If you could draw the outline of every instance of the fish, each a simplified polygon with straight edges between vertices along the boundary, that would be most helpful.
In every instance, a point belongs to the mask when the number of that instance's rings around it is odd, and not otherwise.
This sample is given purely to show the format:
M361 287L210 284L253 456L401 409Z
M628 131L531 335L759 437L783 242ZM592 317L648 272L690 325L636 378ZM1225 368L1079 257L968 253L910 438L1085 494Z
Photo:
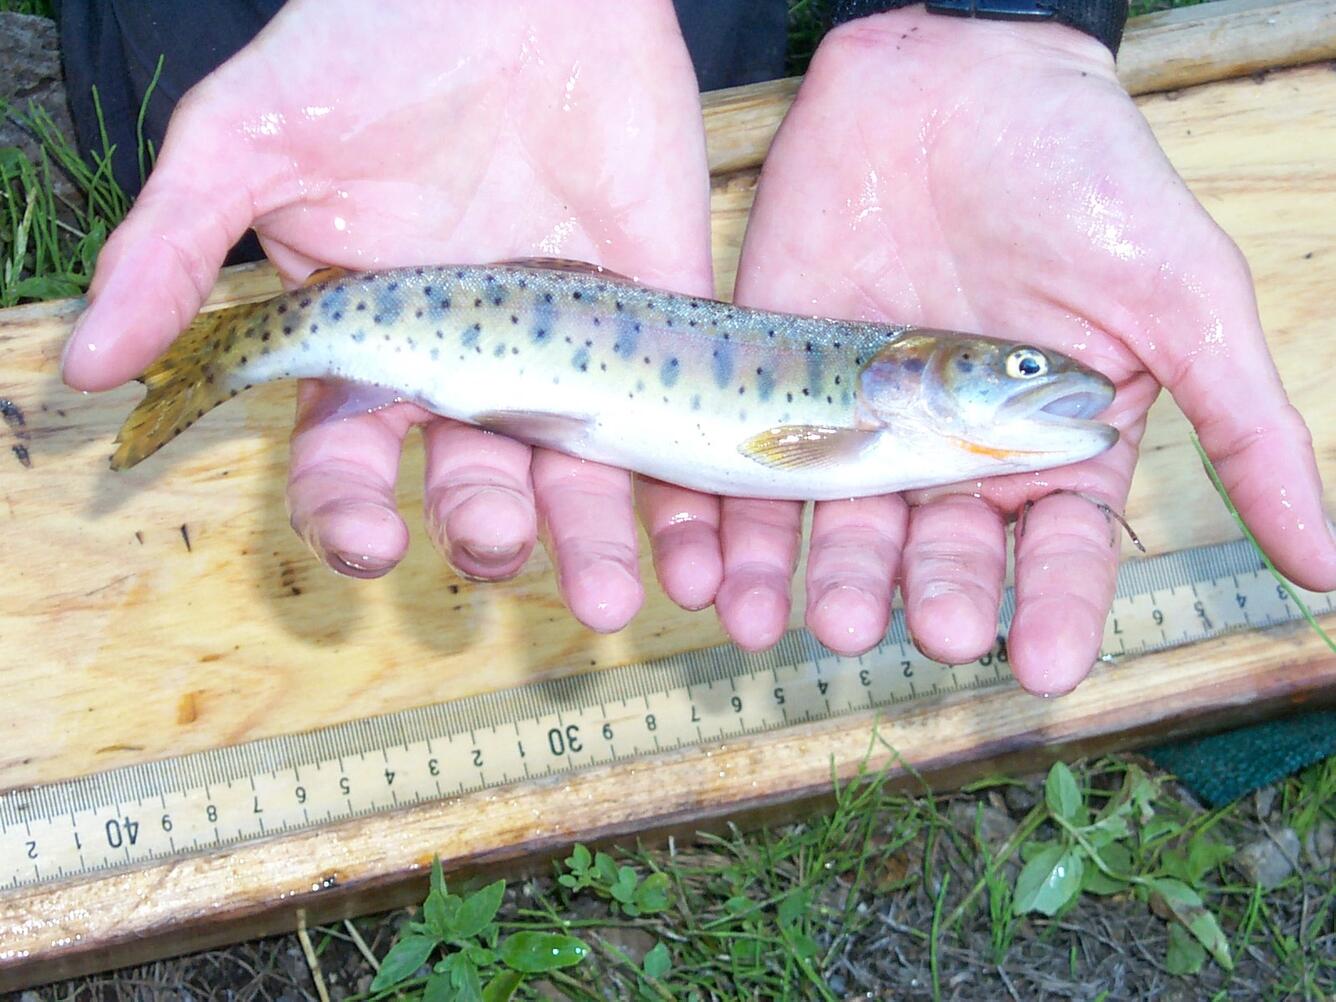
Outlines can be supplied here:
M309 284L261 302L202 313L140 377L148 392L124 421L110 465L118 471L136 466L222 403L261 383L297 378L333 380L348 389L323 419L334 420L399 401L515 439L696 490L728 496L815 501L885 494L1076 463L1100 454L1118 441L1118 430L1094 419L1111 404L1116 389L1106 377L1063 354L1013 340L913 326L776 313L655 288L584 262L527 259L486 265L428 266L318 275Z

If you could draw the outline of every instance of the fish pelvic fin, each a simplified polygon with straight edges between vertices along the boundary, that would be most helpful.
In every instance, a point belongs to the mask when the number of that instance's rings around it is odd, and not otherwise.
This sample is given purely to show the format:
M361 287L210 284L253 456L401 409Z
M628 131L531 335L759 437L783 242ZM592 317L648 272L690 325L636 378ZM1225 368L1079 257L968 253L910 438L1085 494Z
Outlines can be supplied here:
M228 330L234 325L247 322L265 303L254 303L201 313L137 379L147 387L147 393L126 419L115 440L117 447L110 461L112 470L129 469L157 451L205 414L232 395L226 378L231 367L222 362Z
M744 441L739 447L740 452L758 463L772 468L792 470L819 468L856 458L875 438L876 432L868 430L811 425L783 425L762 432Z

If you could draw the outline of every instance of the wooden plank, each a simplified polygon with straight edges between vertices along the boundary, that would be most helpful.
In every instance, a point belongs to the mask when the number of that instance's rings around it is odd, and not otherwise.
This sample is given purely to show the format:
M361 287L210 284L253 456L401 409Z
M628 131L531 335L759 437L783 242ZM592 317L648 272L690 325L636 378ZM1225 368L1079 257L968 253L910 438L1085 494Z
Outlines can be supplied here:
M981 770L980 763L1034 767L1058 757L1114 750L1315 703L1317 699L1336 702L1336 660L1305 623L1261 633L1241 634L1099 670L1072 695L1051 703L1014 689L951 697L895 715L864 715L659 757L645 763L598 768L509 791L487 792L241 846L234 850L111 875L95 882L56 886L0 900L0 989L20 987L112 962L122 964L293 926L299 908L315 919L349 913L348 894L383 905L417 893L434 852L448 869L491 865L560 849L578 838L586 841L710 821L754 806L819 796L828 789L833 771L847 779L862 765L904 775L903 762L929 778L949 771L957 781Z
M1336 0L1218 0L1209 3L1143 16L1129 21L1117 62L1118 77L1130 94L1139 95L1241 76L1267 70L1336 58ZM786 79L712 92L703 97L702 105L708 130L708 154L711 172L717 174L759 167L774 135L797 91L800 78Z
M418 534L406 564L382 582L346 582L319 569L287 529L281 495L291 388L277 387L216 412L179 443L172 461L119 477L103 471L107 444L137 391L83 397L61 388L55 375L60 346L75 310L57 304L0 313L0 397L15 401L25 418L0 428L0 515L10 527L7 574L0 582L0 682L17 708L0 731L0 788L11 788L513 685L543 674L583 671L719 642L713 615L677 611L655 589L635 625L615 637L596 637L574 624L559 605L544 559L506 585L477 586L451 576ZM454 864L508 858L566 841L721 815L754 802L805 796L826 782L830 754L845 771L864 752L870 721L854 720L711 750L708 770L697 753L442 805L67 887L0 897L0 971L15 984L36 977L24 956L77 966L238 934L293 917L258 917L289 891L283 908L322 905L313 887L332 874L343 889L395 886L437 848ZM1328 484L1336 480L1336 420L1322 380L1336 362L1336 323L1328 302L1336 243L1336 76L1318 66L1141 101L1175 165L1246 251L1259 285L1262 314L1292 397L1309 419ZM923 708L887 724L905 760L932 771L1003 751L1039 755L1122 743L1129 729L1188 727L1314 698L1332 687L1333 664L1302 628L1235 638L1102 673L1064 701L1039 701L1010 692ZM1154 552L1230 538L1236 533L1206 483L1171 403L1155 407L1129 512ZM739 176L715 182L714 207L721 280L727 288L753 181ZM221 299L253 296L264 289L264 271L251 269L219 290ZM416 523L420 455L411 449L400 503ZM30 469L9 453L16 443L29 449ZM534 809L546 820L542 837L531 836Z
M0 787L24 785L518 684L539 674L591 670L723 641L713 613L686 614L652 588L644 611L625 632L599 637L580 626L562 609L543 555L505 585L470 584L448 571L420 533L421 449L408 449L400 502L416 534L406 563L380 582L339 579L319 566L289 530L282 495L292 386L271 386L216 410L160 459L123 475L105 468L109 443L139 388L82 396L60 387L55 370L67 322L51 319L63 307L14 310L0 319L0 394L23 410L31 468L23 468L1 442L0 516L10 525L9 573L0 583L0 633L6 655L0 674L12 701L28 710L0 731ZM1259 282L1263 317L1290 393L1310 421L1323 470L1336 471L1336 423L1324 379L1336 364L1336 325L1327 296L1336 248L1336 73L1320 68L1277 74L1261 86L1247 80L1144 103L1149 118L1194 188L1243 245ZM1181 419L1167 398L1156 404L1129 508L1132 522L1155 552L1230 538L1237 533L1201 474ZM751 186L738 178L715 189L721 274L727 280Z

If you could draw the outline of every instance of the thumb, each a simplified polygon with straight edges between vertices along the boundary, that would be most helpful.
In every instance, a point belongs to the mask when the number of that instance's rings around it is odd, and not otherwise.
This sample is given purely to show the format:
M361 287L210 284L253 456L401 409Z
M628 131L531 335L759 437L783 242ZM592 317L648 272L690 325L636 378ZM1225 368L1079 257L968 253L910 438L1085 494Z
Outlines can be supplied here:
M193 319L213 285L227 253L254 220L255 211L247 182L248 160L246 147L228 143L227 134L183 104L174 116L165 137L161 156L134 206L101 250L88 295L89 304L77 322L63 352L62 372L65 383L78 390L110 389L138 375Z
M1323 509L1323 492L1311 434L1300 414L1288 399L1265 340L1248 266L1241 252L1213 223L1199 227L1194 241L1197 261L1182 281L1161 283L1157 300L1149 304L1149 316L1162 318L1161 325L1186 336L1164 336L1157 347L1153 339L1136 345L1138 354L1172 395L1197 432L1239 514L1283 573L1304 587L1321 591L1336 588L1336 533L1329 529Z

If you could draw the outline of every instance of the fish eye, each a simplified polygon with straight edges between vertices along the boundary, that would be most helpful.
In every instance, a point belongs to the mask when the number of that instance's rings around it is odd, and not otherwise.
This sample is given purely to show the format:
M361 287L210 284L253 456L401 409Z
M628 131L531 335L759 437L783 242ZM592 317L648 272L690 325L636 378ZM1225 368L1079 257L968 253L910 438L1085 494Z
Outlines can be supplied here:
M1041 376L1047 373L1049 365L1048 360L1044 354L1036 349L1029 347L1021 347L1011 351L1006 360L1006 371L1008 376L1015 379L1025 379Z

